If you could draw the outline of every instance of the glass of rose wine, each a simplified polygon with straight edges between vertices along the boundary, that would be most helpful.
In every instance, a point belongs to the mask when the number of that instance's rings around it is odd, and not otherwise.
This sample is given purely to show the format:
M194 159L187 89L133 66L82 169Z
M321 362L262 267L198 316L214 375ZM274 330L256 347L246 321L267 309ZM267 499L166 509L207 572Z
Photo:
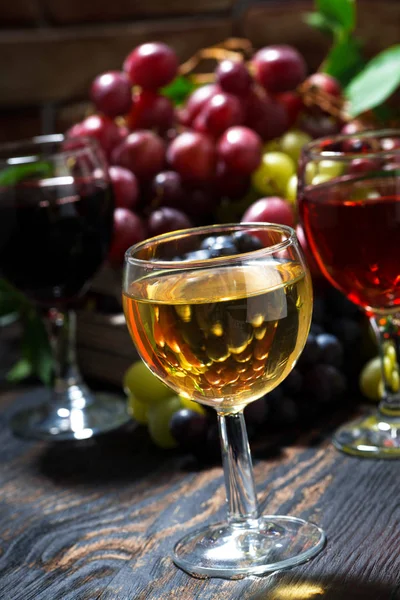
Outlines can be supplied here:
M253 574L258 575L300 563L315 555L324 546L324 532L316 525L292 516L261 516L258 508L243 410L245 406L273 389L290 373L304 346L309 329L312 310L312 290L310 276L293 230L289 227L266 224L211 225L157 236L134 246L126 252L123 285L123 305L128 328L138 352L150 370L175 391L217 411L228 507L227 522L214 524L190 533L175 545L173 557L176 564L192 575L231 578ZM215 257L207 249L217 237L228 255Z
M42 315L46 324L53 356L54 387L47 390L39 389L36 395L39 402L33 402L33 406L15 414L10 423L15 434L25 437L50 441L88 438L121 425L129 420L125 401L113 395L94 395L83 382L77 366L75 352L75 306L88 287L91 279L106 258L111 237L113 221L113 197L107 169L102 152L95 141L85 139L67 140L61 135L40 136L28 141L0 145L0 277L30 300Z
M333 444L342 451L359 456L386 458L400 457L400 395L399 372L400 316L400 130L382 130L318 139L304 147L300 162L299 193L299 212L308 245L322 272L329 281L365 312L369 319L377 340L381 360L383 385L381 401L377 412L342 426L333 437Z

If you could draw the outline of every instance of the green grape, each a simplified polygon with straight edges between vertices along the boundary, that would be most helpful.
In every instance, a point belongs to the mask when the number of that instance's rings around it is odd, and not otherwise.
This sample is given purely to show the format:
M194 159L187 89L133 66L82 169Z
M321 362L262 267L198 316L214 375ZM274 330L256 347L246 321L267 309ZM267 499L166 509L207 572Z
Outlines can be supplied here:
M326 159L319 162L318 169L320 175L326 175L331 179L340 175L343 173L343 165L339 162L331 160Z
M394 393L396 393L399 391L400 387L400 378L399 371L396 369L394 369L392 373L391 382L391 388Z
M319 185L323 183L325 183L331 180L332 178L332 177L327 175L323 175L319 174L319 175L314 176L312 180L312 185Z
M180 396L181 404L183 409L184 408L193 411L199 414L203 415L207 414L205 409L202 405L197 402L191 400L182 396Z
M395 348L393 344L388 342L385 346L385 350L384 351L385 357L387 357L390 362L391 367L393 368L397 367L397 359L396 352Z
M278 138L266 142L263 146L262 153L265 154L269 152L280 151L281 149L280 142Z
M179 396L171 396L162 402L148 407L148 428L150 436L154 443L160 447L166 449L176 447L178 444L171 434L169 428L169 423L173 414L181 408L181 400Z
M305 181L307 185L311 184L314 178L317 174L317 166L315 162L309 162L306 164L305 171Z
M297 163L299 159L303 146L311 141L312 138L306 133L299 130L292 130L285 133L282 137L280 141L280 147L281 151L287 154L291 159Z
M287 185L285 196L290 202L295 203L296 203L297 197L297 189L298 179L296 174L295 174L290 177L290 178Z
M390 382L391 380L393 368L391 359L386 355L385 355L383 359L383 363L385 378L387 382Z
M366 363L361 372L359 382L361 391L363 395L372 400L379 400L382 398L383 388L381 362L379 357L375 357Z
M135 395L138 400L149 405L158 403L169 397L173 392L152 373L141 360L139 360L132 364L126 372L123 379L123 387L127 394L132 393Z
M295 165L292 159L287 155L282 152L275 151L264 154L260 165L253 174L252 179L253 186L261 193L268 195L285 194L287 183L290 178L295 172Z
M132 416L136 421L138 423L143 425L148 423L148 406L142 402L140 402L131 392L128 397L128 407L129 411Z

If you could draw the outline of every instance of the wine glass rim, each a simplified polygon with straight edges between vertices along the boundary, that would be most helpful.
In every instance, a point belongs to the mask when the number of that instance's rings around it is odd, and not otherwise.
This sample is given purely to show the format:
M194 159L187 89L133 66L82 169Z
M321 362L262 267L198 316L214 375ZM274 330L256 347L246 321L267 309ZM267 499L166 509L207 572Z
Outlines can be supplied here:
M357 158L372 158L378 156L382 157L400 154L400 148L375 150L370 152L348 152L329 150L323 150L324 144L340 142L355 139L381 138L400 137L400 128L385 128L383 129L374 129L357 132L350 134L340 134L321 137L311 141L304 145L302 149L302 154L308 158L319 159L327 159L335 161L341 161L346 160L351 161Z
M66 156L76 156L87 151L88 147L95 149L101 148L95 138L88 136L81 136L74 138L69 138L65 135L61 133L53 133L55 134L41 135L3 143L0 144L0 164L5 164L10 165L10 160L12 164L14 158L18 159L18 163L31 162L33 157L36 160L40 158L40 152L35 156L27 150L26 154L12 154L24 148L34 148L63 142L69 140L78 140L84 142L84 147L59 149L48 154L48 158Z
M293 244L297 239L295 230L291 227L287 225L265 222L244 222L242 223L232 223L208 225L177 230L151 237L128 248L125 253L125 263L131 265L143 267L165 269L167 265L173 269L201 268L210 264L217 265L229 264L241 261L246 257L253 256L259 257L273 254L282 250ZM181 260L141 259L131 255L151 245L156 241L163 243L173 239L177 239L184 238L192 234L203 235L219 232L221 236L226 232L244 231L258 228L265 230L283 232L287 234L287 239L267 247L231 255L215 257L214 258Z

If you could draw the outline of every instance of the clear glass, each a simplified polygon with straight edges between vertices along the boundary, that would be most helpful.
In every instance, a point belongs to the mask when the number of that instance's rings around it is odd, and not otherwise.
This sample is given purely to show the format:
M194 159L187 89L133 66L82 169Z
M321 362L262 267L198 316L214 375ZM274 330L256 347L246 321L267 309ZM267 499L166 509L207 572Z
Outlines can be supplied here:
M228 510L227 520L190 533L175 545L173 557L176 564L190 574L201 577L212 576L231 578L262 574L301 563L315 555L324 545L325 533L316 525L291 516L261 516L258 507L243 411L245 406L274 388L289 374L304 346L309 329L312 310L312 292L310 276L293 230L287 227L267 224L242 224L238 225L218 225L175 232L150 239L131 248L126 254L123 284L123 302L126 321L134 343L145 364L163 381L177 392L216 409L218 417ZM230 256L210 258L205 250L210 236L219 236L231 242Z
M51 440L84 439L120 426L129 419L125 400L113 395L94 395L83 382L76 362L75 341L75 308L77 302L87 289L91 279L106 257L112 232L113 212L113 201L107 168L102 152L94 140L68 140L59 134L0 146L0 275L30 299L43 314L53 354L54 384L51 390L42 390L37 393L35 406L15 414L11 421L11 426L15 434L28 438Z
M400 457L399 329L400 319L400 130L381 130L320 139L310 143L303 150L300 162L299 181L299 212L308 245L322 272L329 281L365 312L375 333L381 359L384 387L382 400L377 410L340 428L333 437L333 442L337 448L347 453L363 457L394 458Z

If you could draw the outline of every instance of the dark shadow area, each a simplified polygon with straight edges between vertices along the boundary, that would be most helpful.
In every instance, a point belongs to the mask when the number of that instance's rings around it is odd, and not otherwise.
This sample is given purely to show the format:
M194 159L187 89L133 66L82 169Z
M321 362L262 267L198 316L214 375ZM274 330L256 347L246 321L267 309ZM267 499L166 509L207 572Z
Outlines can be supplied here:
M329 576L325 575L308 577L303 576L291 571L282 571L267 578L265 590L243 595L243 600L320 600L374 600L398 600L400 596L400 584L396 583L392 585L384 582L344 576Z

